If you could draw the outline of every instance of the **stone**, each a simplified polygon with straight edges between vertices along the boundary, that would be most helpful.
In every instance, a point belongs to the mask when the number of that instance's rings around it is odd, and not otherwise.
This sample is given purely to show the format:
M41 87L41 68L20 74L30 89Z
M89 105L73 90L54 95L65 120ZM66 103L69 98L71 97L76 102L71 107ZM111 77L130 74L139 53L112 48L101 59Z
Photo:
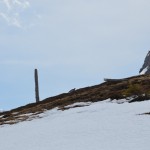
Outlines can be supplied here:
M150 74L150 52L149 50L148 54L147 54L143 65L139 72L139 74L143 75L146 74Z

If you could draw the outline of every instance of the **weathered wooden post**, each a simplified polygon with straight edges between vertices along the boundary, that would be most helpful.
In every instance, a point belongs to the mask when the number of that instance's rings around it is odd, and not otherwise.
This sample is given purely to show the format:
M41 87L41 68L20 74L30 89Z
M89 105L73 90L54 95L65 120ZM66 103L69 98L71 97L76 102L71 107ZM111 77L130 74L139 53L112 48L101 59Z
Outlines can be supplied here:
M39 96L39 91L38 78L38 70L36 68L34 73L35 79L35 94L36 102L38 103L40 101Z

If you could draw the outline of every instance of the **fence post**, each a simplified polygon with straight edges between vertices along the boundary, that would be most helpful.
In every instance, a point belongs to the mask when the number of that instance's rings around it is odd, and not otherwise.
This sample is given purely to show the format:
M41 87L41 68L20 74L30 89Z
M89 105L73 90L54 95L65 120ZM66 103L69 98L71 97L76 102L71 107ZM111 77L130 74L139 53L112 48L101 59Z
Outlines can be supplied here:
M39 96L39 90L38 77L38 70L36 68L34 73L35 79L35 93L36 103L38 103L40 101Z

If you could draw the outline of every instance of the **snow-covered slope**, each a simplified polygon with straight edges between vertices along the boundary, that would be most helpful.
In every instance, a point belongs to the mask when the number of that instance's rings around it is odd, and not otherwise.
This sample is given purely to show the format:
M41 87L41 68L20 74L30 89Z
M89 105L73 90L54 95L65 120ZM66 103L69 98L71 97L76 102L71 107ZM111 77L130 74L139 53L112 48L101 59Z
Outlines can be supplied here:
M122 104L112 103L108 100L102 102L92 103L91 105L83 107L75 108L63 111L55 109L46 112L40 115L42 118L30 121L26 121L18 124L12 125L6 125L0 128L0 149L3 150L150 150L150 116L146 115L138 115L138 114L150 111L150 101L139 102L135 103L124 103Z

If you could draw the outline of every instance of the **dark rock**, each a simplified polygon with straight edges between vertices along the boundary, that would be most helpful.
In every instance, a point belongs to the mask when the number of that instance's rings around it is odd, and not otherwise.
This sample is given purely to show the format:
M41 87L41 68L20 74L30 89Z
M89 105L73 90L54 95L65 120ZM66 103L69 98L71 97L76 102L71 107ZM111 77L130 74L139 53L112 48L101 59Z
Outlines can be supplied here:
M150 51L149 51L146 57L143 65L139 72L141 75L144 74L150 74Z
M72 89L67 93L71 93L75 91L77 89L74 88Z
M145 101L150 99L150 96L146 95L142 95L140 96L139 96L131 100L129 103L138 102Z

